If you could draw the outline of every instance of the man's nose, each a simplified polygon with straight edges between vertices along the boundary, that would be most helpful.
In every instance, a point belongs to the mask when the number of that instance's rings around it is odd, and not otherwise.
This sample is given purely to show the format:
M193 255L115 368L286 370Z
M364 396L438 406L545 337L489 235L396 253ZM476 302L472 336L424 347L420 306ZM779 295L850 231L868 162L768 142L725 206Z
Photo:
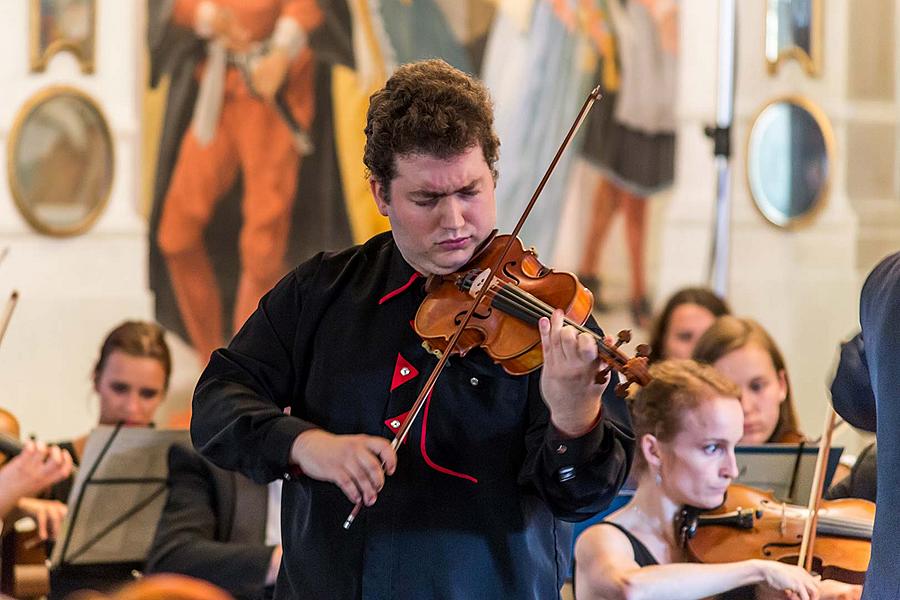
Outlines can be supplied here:
M441 220L440 224L443 229L453 230L461 228L465 222L462 203L455 197L451 195L444 198L441 204Z

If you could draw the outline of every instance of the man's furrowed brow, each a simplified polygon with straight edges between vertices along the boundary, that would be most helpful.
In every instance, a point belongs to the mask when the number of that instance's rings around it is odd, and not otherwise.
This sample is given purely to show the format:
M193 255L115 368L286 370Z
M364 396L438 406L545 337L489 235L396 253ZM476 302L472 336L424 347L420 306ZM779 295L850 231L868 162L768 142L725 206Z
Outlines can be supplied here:
M473 192L477 189L479 181L476 179L457 189L446 191L442 190L424 189L416 190L411 193L414 196L426 199L437 199L458 193L469 193Z

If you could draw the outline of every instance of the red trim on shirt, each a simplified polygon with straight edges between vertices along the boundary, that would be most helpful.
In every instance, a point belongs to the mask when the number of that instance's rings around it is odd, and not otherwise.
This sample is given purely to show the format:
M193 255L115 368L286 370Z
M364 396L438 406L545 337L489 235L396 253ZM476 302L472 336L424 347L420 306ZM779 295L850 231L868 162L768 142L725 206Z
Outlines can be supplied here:
M426 446L426 438L428 414L431 398L430 392L426 401L423 418L422 432L420 444L420 451L427 465L437 471L455 477L467 480L473 483L478 483L477 479L469 475L457 472L438 465L431 460L427 453Z
M420 275L418 272L414 272L408 281L402 286L390 292L381 298L378 303L380 305L384 303L391 298L401 293L411 286L412 284Z

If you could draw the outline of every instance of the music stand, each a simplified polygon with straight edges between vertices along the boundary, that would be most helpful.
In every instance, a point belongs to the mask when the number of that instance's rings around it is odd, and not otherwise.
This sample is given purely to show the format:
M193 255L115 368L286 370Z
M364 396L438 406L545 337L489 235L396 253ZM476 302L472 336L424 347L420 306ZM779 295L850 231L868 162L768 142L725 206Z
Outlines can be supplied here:
M132 578L132 571L143 568L166 498L168 468L167 464L168 450L173 443L191 444L187 430L157 430L152 428L124 427L101 426L93 430L88 439L69 499L69 511L50 559L51 598L62 598L72 591L88 587L104 591Z
M735 482L770 491L780 500L796 504L807 504L810 495L818 450L818 447L804 444L764 444L740 446L734 448L739 474ZM832 446L828 455L824 486L827 491L844 448Z

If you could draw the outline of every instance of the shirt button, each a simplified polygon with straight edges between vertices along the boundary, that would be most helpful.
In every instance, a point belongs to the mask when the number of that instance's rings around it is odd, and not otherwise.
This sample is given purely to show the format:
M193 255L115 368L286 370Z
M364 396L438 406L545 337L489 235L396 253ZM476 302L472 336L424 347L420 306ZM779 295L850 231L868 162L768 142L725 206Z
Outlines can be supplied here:
M399 428L401 424L401 422L400 421L395 419L396 420L392 420L390 424L392 428Z
M562 455L560 454L564 454L567 450L567 446L563 444L560 444L556 449L556 453Z
M400 370L401 377L402 376L408 376L410 372L410 369L406 367L402 367Z
M476 377L472 377L470 380L470 384L473 386L475 386L479 385L479 381Z
M291 473L289 472L285 472L282 474L282 478L287 481L291 481L293 478Z
M575 478L575 467L569 466L558 469L559 482L565 482Z

